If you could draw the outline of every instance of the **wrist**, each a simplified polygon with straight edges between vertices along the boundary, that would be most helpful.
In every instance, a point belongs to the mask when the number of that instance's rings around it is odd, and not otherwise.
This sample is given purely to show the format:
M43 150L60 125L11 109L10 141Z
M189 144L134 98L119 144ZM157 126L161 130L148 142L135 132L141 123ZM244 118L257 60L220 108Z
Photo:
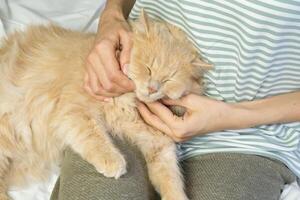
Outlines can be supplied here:
M258 100L254 101L250 101L235 103L231 104L232 110L232 112L233 124L235 120L235 124L231 125L234 127L231 129L237 129L248 128L271 123L270 119L275 120L273 119L277 116L271 112L266 109L265 100Z
M234 104L230 103L220 102L219 114L217 118L218 130L216 131L219 131L229 129L238 129L242 128L242 116L247 112L244 109Z
M108 0L106 4L105 8L103 11L103 15L108 15L110 19L111 16L112 17L119 20L126 20L135 2L135 0Z
M231 111L228 115L229 127L226 129L239 129L248 128L252 127L256 125L253 119L255 118L255 112L247 106L244 105L240 103L233 103L229 104Z
M221 101L215 101L212 105L208 105L214 109L209 111L211 112L206 114L210 116L210 117L206 118L208 119L204 124L204 128L203 126L200 132L201 133L208 133L220 131L228 129L238 129L238 126L235 118L237 118L237 120L243 111L239 108L232 104L223 102Z
M115 5L111 3L106 6L101 15L100 20L98 25L98 29L96 37L96 42L102 36L105 31L110 29L113 26L117 24L119 24L119 22L126 22L125 16L124 16L121 5L117 4L115 4Z
M121 7L119 6L115 6L111 7L105 8L105 10L103 10L100 20L99 26L100 24L100 26L106 23L107 22L111 22L112 20L125 21L126 21L126 19L123 12Z
M238 103L227 103L220 101L216 107L215 106L216 111L213 113L217 113L216 114L213 119L210 120L212 124L209 127L213 128L210 130L206 130L206 132L213 132L225 130L235 129L239 129L248 128L254 126L254 122L250 119L253 119L253 115L254 115L253 111L245 106L243 106Z
M122 9L120 5L114 5L116 6L111 6L104 9L102 14L101 16L101 20L100 22L113 19L114 20L122 20L120 21L126 20L125 16Z

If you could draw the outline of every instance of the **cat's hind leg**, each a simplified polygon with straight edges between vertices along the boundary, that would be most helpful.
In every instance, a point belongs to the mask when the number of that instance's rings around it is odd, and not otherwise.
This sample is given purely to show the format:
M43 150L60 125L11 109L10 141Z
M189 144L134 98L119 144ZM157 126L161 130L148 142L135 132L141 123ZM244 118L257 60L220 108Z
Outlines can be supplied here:
M176 152L176 145L170 138L166 136L162 133L148 126L142 121L135 123L131 123L125 131L125 135L136 144L142 152L146 160L148 169L149 177L152 183L156 189L160 194L163 200L188 200L188 199L184 191L184 186L183 181L177 159Z
M56 123L58 127L56 131L61 137L65 144L69 146L84 159L90 163L101 173L107 177L111 177L118 178L126 172L126 162L123 156L120 152L115 146L106 132L105 127L98 123L91 117L82 111L72 112L68 112L71 114L65 114L58 119Z
M10 159L9 161L8 155L11 151L15 150L11 140L9 139L13 133L9 123L8 117L7 115L3 115L0 119L0 200L6 200L10 199L8 195L7 194L8 186L7 179L7 175L9 171L10 163Z
M9 161L5 156L1 155L1 152L0 155L0 200L9 200L9 198L7 194L7 190L8 188L5 177L9 168Z

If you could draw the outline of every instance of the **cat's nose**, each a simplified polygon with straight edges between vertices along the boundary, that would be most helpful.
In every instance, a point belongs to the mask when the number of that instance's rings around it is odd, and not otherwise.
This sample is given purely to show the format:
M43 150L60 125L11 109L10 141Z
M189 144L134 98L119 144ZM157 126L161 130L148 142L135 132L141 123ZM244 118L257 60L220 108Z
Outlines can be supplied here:
M156 88L152 86L148 86L148 90L149 94L152 94L157 92L157 88Z

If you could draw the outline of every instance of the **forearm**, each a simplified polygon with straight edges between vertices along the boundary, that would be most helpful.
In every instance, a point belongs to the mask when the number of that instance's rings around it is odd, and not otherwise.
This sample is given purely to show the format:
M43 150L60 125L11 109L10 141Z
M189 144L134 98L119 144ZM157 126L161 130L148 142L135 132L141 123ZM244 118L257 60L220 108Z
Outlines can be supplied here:
M135 2L135 0L107 0L105 8L103 12L103 16L104 15L114 16L120 19L126 19L128 16Z
M227 129L232 129L247 128L262 125L300 121L300 92L293 92L295 93L290 93L271 97L264 99L245 102L233 104L231 106L230 113L228 113L228 117L225 121L228 125Z
M135 2L135 0L107 0L105 8L102 13L100 17L100 20L98 26L97 37L98 39L101 34L101 27L109 27L116 23L127 23L126 20Z

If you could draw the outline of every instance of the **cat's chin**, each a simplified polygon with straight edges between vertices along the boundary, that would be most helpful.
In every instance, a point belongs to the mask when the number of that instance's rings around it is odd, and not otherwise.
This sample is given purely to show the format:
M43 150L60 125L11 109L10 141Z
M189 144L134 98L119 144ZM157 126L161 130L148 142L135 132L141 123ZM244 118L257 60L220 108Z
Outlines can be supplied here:
M146 103L150 103L155 101L159 99L157 97L157 99L142 97L136 97L141 101Z
M162 98L162 96L151 97L137 94L137 98L141 101L146 103L150 103L158 100Z

